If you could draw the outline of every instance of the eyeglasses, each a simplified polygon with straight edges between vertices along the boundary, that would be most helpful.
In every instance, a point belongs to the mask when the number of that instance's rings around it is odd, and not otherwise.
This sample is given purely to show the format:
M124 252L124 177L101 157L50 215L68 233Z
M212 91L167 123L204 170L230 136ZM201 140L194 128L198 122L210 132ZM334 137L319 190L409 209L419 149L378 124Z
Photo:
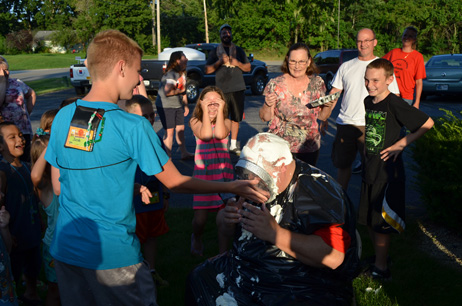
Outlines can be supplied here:
M289 61L289 65L294 66L298 65L297 64L301 66L303 66L307 65L308 61L308 60L297 61L293 60L289 60L288 63Z
M368 44L375 40L375 37L374 39L364 40L358 40L356 41L358 45L359 44Z

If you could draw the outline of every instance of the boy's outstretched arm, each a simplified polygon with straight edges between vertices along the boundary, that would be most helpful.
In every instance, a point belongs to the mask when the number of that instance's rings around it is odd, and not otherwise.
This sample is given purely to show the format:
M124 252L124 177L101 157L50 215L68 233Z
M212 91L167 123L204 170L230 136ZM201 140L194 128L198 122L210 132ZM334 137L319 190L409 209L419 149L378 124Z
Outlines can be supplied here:
M401 139L391 146L385 149L380 152L381 156L381 159L385 161L392 157L394 162L399 155L404 149L407 146L419 138L434 126L434 121L429 117L426 122L416 131L407 135Z
M263 203L267 201L269 195L261 190L257 187L259 180L257 179L251 180L237 180L229 182L225 182L207 181L183 175L179 172L171 160L170 158L167 163L163 167L163 171L155 175L157 179L169 189L175 192L188 193L233 193L258 203Z

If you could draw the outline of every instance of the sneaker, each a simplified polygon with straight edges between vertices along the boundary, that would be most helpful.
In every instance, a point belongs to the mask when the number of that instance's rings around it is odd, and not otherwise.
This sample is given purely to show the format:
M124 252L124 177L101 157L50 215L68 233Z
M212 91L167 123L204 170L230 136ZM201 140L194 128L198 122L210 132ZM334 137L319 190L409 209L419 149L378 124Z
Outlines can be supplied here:
M371 265L369 269L362 274L365 275L372 278L372 279L380 281L389 281L392 279L390 270L388 267L385 271L378 269L375 265Z
M151 271L151 274L156 285L156 287L165 287L169 286L169 282L161 278L161 276L156 272L158 271Z
M357 161L354 165L352 169L352 173L354 174L358 174L362 172L362 165L361 161Z
M237 146L236 148L230 149L229 148L229 153L239 156L240 156L241 152L241 151Z

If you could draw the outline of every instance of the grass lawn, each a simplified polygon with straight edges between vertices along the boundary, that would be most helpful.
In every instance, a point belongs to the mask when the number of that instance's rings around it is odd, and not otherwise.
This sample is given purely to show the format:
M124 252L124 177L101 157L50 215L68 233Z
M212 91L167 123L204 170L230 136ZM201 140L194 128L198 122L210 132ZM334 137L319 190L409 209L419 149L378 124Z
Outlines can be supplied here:
M64 77L60 78L53 78L37 80L32 81L28 81L27 84L30 87L35 91L37 95L53 92L66 89L72 88L72 86L68 77Z
M393 280L382 284L364 277L357 277L354 282L357 305L455 305L462 288L462 269L457 270L441 264L427 254L420 251L418 246L422 236L415 220L409 220L406 231L401 235L394 235L391 245L392 271ZM217 254L218 249L215 219L215 214L210 214L208 220L204 236L205 249L203 258L194 257L190 255L191 222L193 217L193 209L171 208L167 213L166 218L170 229L169 233L159 238L158 245L158 252L157 269L162 277L170 282L170 287L158 288L158 301L161 306L175 306L184 304L184 292L186 277L193 268L204 260ZM363 241L363 258L373 254L372 248L365 228L358 227Z
M80 56L81 58L85 58L87 54L83 53L67 54L51 54L47 53L39 54L30 54L8 55L3 55L7 60L10 67L10 71L25 70L43 69L64 68L69 68L71 65L76 63L75 57ZM142 58L147 59L157 58L157 56L147 55Z

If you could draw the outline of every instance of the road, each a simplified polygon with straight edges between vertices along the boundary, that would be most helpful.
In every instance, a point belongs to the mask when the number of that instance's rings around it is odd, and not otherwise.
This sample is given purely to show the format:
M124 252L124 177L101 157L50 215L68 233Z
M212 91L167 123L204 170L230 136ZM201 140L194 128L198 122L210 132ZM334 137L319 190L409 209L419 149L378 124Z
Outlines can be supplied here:
M268 125L261 121L258 115L258 111L260 107L264 102L263 96L252 96L249 90L246 94L245 120L241 124L238 140L243 147L247 140L258 132L266 131ZM327 135L323 136L319 160L317 166L336 178L336 170L333 166L330 157L336 127L335 120L339 111L338 105L329 120L329 129ZM36 105L32 114L32 122L34 130L38 127L41 114L45 111L52 108L57 108L63 99L75 96L75 91L70 89L55 93L46 94L39 96ZM446 109L458 114L461 110L461 103L460 98L429 97L430 99L422 102L421 109L432 117L439 117L445 114L440 108ZM413 160L409 155L409 150L405 150L405 158L408 181L407 196L407 207L408 213L415 215L420 215L424 213L424 209L414 185L413 173L409 167ZM180 153L176 151L177 147L174 144L173 153L173 161L181 173L189 175L193 174L194 161L180 161ZM348 193L354 204L358 206L359 200L361 177L357 174L353 174L350 182ZM173 194L170 202L172 207L192 207L192 195ZM185 133L187 149L191 152L195 152L195 140L190 128L186 125ZM271 78L277 76L278 66L274 65L269 67ZM156 121L153 128L162 135L162 130L160 122ZM232 156L233 163L237 161L237 157ZM191 113L194 106L195 105L191 105Z
M68 77L69 75L69 68L59 68L55 69L47 69L31 70L27 70L11 71L10 73L11 77L20 79L25 82L42 79L55 78Z

